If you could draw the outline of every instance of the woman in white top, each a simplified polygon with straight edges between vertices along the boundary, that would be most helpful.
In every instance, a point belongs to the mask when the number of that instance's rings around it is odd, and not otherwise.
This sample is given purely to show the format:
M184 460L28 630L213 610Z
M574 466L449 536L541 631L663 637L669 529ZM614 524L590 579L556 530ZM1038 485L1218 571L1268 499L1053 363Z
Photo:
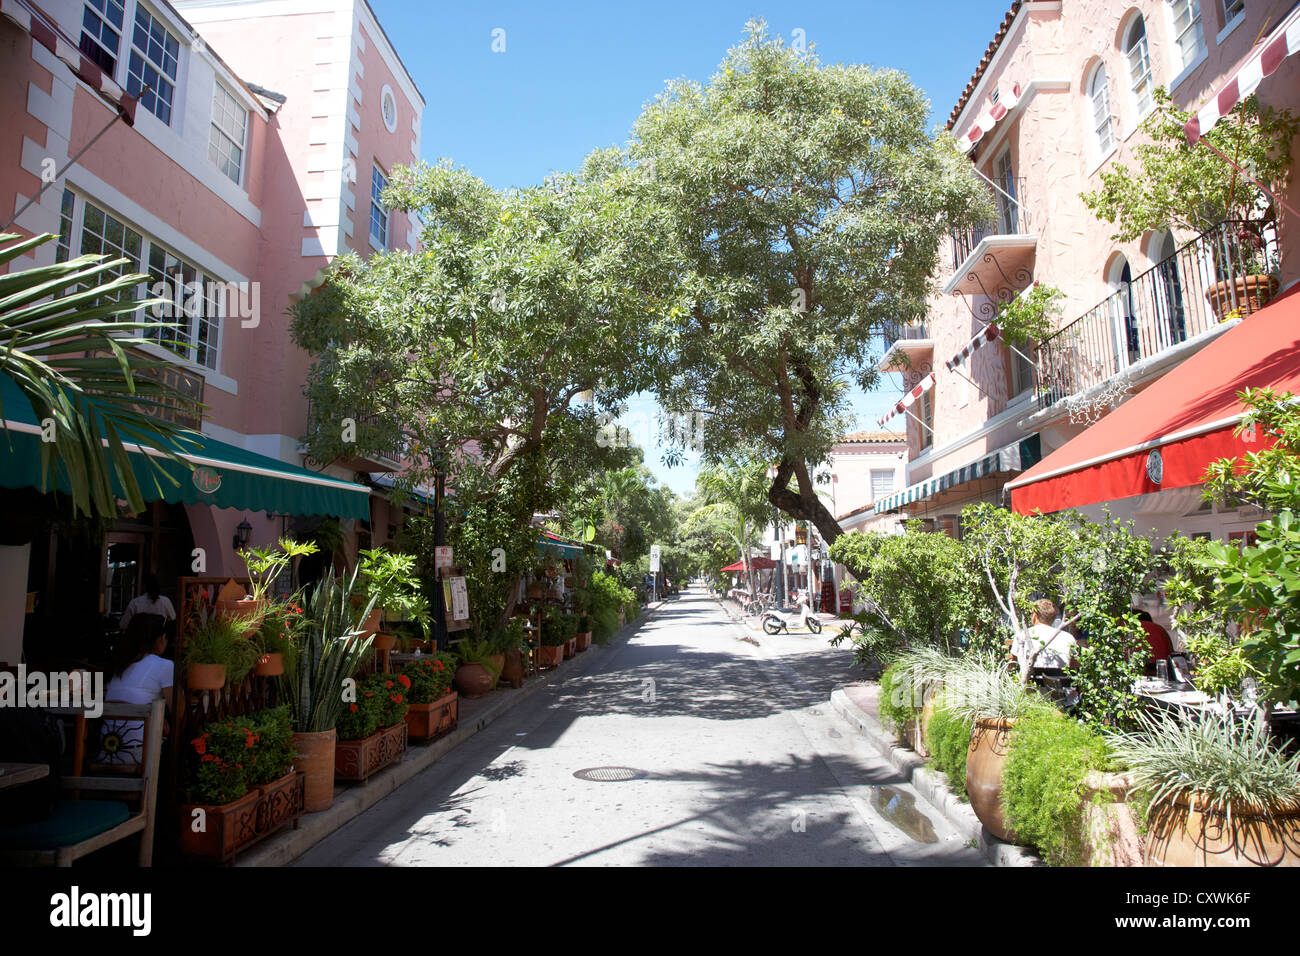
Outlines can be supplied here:
M1033 662L1029 665L1034 669L1067 669L1075 655L1076 641L1072 634L1053 625L1058 612L1054 603L1049 599L1034 601L1033 624L1025 633L1014 652L1023 669L1026 659Z
M118 627L122 632L126 632L133 617L138 614L154 614L170 622L176 620L176 613L173 604L168 597L161 595L157 576L149 572L144 579L144 592L135 598L129 603L119 619Z
M106 700L145 705L161 697L168 712L173 708L174 662L163 657L167 646L167 637L162 628L162 617L141 613L124 633L114 660L113 671L105 693ZM96 759L100 762L113 764L138 763L142 752L144 723L138 720L111 720L105 722L102 738L103 748Z

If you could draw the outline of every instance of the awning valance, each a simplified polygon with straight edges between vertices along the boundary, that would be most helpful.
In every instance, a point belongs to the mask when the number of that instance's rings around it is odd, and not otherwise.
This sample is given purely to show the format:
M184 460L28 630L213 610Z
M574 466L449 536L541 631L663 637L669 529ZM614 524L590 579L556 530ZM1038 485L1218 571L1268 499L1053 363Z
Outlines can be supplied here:
M1268 37L1255 45L1242 63L1185 125L1184 130L1190 144L1195 144L1241 101L1256 90L1263 78L1274 73L1287 57L1300 51L1300 6L1290 13Z
M878 420L878 425L882 426L894 416L903 412L918 400L922 394L934 386L937 376L933 373L929 373L914 387L905 394L896 404L890 412Z
M563 559L572 559L582 554L584 549L580 543L565 539L548 531L542 531L536 546L538 553L543 555L549 553L557 555Z
M1008 86L998 87L996 101L991 95L985 108L966 134L966 151L970 153L985 134L992 130L1005 115L1018 104L1023 90L1017 82Z
M1249 443L1233 432L1246 411L1237 396L1246 387L1270 387L1279 392L1300 392L1300 291L1299 287L1240 323L1010 483L1013 509L1020 513L1049 512L1199 484L1209 462L1267 448L1263 435Z
M990 324L976 334L968 344L956 355L945 362L946 366L949 371L956 369L961 364L975 351L998 337L999 331L995 324Z
M874 505L872 512L877 515L900 509L911 503L929 498L941 492L975 480L993 475L1020 472L1037 462L1041 454L1039 436L1033 435L983 456L959 468L914 484L883 499Z
M165 459L156 450L127 444L137 482L147 500L302 515L321 515L369 520L369 488L323 475L189 431L193 444L187 444L180 457L196 466L194 471ZM10 488L41 488L41 428L30 403L12 380L0 374L0 396L5 414L0 432L0 486ZM177 483L155 480L153 469L144 461L145 454L155 458ZM66 492L70 487L65 469L57 468L55 488Z

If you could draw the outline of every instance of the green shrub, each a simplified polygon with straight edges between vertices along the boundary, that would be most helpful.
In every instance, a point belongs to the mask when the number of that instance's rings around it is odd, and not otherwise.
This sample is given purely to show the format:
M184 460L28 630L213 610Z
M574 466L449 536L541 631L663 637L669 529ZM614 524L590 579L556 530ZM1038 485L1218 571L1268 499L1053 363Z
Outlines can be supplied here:
M593 610L591 615L593 623L593 641L600 645L606 644L618 630L618 618L616 610L607 607L597 610Z
M288 704L249 715L246 720L254 735L254 744L250 761L246 762L249 784L255 786L266 784L285 775L295 759L295 749L292 743L292 727L290 711Z
M912 705L910 695L899 692L904 689L895 682L897 664L895 664L886 669L881 675L879 681L880 692L878 702L879 712L882 724L887 724L901 738L905 724L916 716L916 712Z
M925 733L925 744L931 755L930 761L932 766L946 775L951 789L962 799L967 799L965 783L966 761L973 723L943 707L938 701Z
M1104 740L1092 730L1054 710L1036 710L1017 721L1013 730L1003 774L1002 801L1007 820L1019 836L1036 847L1047 861L1055 865L1077 866L1087 863L1087 846L1084 831L1084 781L1090 772L1106 770L1110 764L1109 750Z

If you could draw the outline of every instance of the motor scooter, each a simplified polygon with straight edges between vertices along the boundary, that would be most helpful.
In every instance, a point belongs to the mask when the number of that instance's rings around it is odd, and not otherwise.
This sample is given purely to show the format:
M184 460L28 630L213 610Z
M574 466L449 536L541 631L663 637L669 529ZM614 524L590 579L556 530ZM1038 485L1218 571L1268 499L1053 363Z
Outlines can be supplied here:
M806 596L796 605L795 609L787 613L779 609L771 609L764 612L761 621L764 632L773 636L783 631L790 634L792 626L806 627L812 634L821 633L822 623L812 614Z

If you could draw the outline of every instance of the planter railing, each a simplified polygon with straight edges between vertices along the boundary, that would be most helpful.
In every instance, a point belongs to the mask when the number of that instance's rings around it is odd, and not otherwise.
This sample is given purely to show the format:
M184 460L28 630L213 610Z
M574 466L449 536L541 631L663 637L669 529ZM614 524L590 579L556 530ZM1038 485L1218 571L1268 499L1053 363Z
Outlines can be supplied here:
M1256 305L1239 290L1235 280L1256 273L1254 263L1264 258L1240 237L1242 224L1225 221L1182 246L1171 255L1127 283L1042 343L1039 353L1038 382L1038 408L1046 408L1067 397L1078 394L1107 381L1131 365L1160 354L1216 326L1222 319L1211 304L1213 295L1223 298L1222 316L1237 308L1247 315ZM1266 250L1270 257L1277 251L1272 242Z

